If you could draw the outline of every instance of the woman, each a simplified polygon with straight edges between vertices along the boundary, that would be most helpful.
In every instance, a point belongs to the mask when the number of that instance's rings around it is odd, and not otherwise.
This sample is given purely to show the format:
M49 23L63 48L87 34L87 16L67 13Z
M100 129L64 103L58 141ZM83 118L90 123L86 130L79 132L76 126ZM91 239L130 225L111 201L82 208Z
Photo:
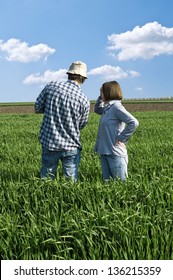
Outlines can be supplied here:
M94 150L100 155L101 159L102 175L105 182L111 178L115 179L120 178L123 182L128 175L127 170L128 160L128 156L126 146L127 142L138 126L139 124L138 120L129 113L124 107L121 103L123 96L121 88L119 84L115 81L111 81L103 84L100 90L100 95L96 102L94 111L98 114L102 115L100 120L96 142Z

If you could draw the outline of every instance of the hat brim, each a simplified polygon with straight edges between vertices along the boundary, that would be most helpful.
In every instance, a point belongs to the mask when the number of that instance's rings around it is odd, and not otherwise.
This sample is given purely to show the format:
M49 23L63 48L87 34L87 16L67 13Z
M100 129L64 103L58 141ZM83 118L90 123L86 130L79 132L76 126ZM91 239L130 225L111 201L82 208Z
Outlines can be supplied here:
M73 74L81 76L87 79L87 77L88 76L77 73L75 70L69 70L71 71L67 71L66 74Z

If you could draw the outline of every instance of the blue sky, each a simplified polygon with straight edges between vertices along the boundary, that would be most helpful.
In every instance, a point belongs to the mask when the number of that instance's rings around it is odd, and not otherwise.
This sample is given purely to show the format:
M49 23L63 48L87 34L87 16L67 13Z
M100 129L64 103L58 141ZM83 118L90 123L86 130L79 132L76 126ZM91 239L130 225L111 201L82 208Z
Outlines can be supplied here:
M117 80L123 89L124 98L156 98L173 96L173 0L89 0L85 1L79 0L0 0L0 102L23 102L34 101L47 83L52 80L62 80L67 78L66 71L72 62L77 60L84 61L87 65L87 71L88 79L82 86L83 91L90 100L96 99L99 94L100 87L104 81Z

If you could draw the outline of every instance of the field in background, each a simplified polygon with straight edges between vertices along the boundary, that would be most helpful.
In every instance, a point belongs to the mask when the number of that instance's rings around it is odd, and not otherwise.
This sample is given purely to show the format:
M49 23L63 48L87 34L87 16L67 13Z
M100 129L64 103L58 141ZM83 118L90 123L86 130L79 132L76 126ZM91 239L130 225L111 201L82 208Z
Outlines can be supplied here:
M128 144L129 162L129 178L125 183L119 182L111 182L105 185L102 181L99 158L93 151L95 142L99 118L96 114L91 113L88 125L81 133L81 140L83 147L82 156L79 171L79 181L74 184L64 179L62 175L61 165L59 166L57 178L54 182L50 180L41 180L39 176L41 153L41 149L38 139L38 135L42 116L33 114L0 114L1 139L0 154L0 183L1 187L0 198L0 259L42 259L74 259L78 260L105 259L173 259L173 155L173 130L171 129L173 120L173 112L134 112L135 117L139 120L140 125Z
M122 101L123 105L125 106L128 111L132 112L157 111L173 111L173 98L164 98L166 99L160 98L162 99L126 99ZM26 102L22 103L0 103L0 114L5 114L9 113L14 114L25 114L34 113L34 103L32 102ZM93 112L94 110L94 106L95 102L93 99L90 104L90 111Z

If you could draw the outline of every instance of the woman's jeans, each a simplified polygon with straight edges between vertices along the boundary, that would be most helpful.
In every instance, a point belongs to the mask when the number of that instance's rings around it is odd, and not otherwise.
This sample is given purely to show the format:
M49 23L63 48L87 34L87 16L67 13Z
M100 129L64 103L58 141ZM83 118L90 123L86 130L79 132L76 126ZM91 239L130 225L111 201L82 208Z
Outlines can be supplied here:
M62 163L63 172L65 176L66 177L71 179L75 182L78 178L78 168L80 160L80 150L78 149L77 148L71 151L51 151L46 148L42 147L42 161L41 174L41 178L50 177L53 179L55 178L59 161L60 159Z
M116 180L116 178L120 178L122 181L126 181L125 180L128 175L127 171L128 157L124 157L113 155L101 155L101 160L102 174L104 181L106 181L112 178Z

